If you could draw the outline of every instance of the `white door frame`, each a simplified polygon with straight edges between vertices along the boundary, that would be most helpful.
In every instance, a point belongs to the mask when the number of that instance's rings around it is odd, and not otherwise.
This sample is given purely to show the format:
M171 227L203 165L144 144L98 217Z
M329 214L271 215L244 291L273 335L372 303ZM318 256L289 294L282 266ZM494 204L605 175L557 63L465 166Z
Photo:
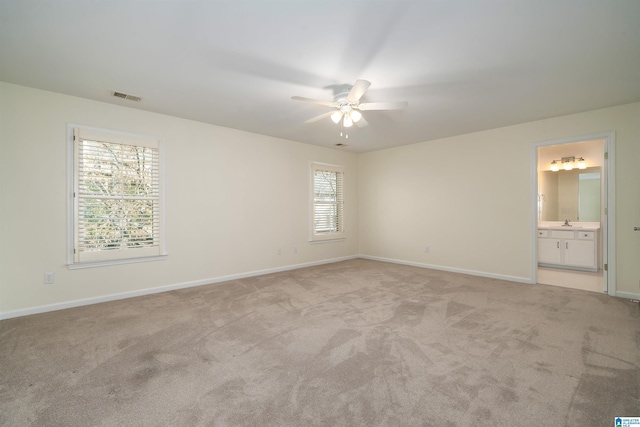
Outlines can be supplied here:
M603 186L604 190L603 199L605 217L602 223L602 247L603 251L602 262L608 266L607 271L603 273L603 285L609 295L616 297L615 226L615 131L591 134L532 143L531 148L531 230L532 242L531 273L532 283L537 284L537 262L538 244L537 231L538 221L537 208L538 202L537 198L538 190L538 147L567 144L600 139L604 139L604 152L608 154L603 163Z

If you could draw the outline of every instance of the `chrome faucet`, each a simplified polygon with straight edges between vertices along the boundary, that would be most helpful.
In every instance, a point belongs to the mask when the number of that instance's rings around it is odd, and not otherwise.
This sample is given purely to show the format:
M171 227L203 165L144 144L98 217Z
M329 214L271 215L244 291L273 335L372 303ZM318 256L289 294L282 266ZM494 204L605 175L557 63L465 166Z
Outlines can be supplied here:
M569 221L570 220L566 219L564 224L562 225L565 226L571 227L573 225L569 224Z

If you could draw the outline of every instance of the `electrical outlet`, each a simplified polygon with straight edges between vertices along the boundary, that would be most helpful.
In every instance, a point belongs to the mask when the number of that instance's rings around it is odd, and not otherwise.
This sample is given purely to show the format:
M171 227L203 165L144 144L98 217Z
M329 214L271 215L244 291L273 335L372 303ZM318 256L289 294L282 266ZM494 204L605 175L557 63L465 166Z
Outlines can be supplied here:
M293 252L294 254L298 253L298 248L297 246L293 246Z
M281 249L278 249L277 252L278 255L281 255L282 253Z
M424 248L424 252L427 253L428 253L430 248L429 249L429 245L425 245Z
M46 284L54 284L54 272L45 272L44 275L44 279L43 283Z

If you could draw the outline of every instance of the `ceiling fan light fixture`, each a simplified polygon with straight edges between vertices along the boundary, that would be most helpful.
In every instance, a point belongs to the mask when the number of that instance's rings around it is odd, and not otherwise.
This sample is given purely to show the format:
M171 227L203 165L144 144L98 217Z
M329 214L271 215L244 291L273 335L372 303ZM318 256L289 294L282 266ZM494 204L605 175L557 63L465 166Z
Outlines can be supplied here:
M407 102L360 102L363 96L371 84L369 81L358 79L353 86L343 85L337 85L339 89L335 89L333 101L327 101L319 100L298 96L292 96L293 100L313 103L334 109L305 121L305 123L313 123L329 116L334 123L341 125L341 128L347 128L352 126L355 122L359 128L366 127L368 123L361 111L379 110L399 110L407 107Z
M333 122L337 124L338 123L339 123L343 115L343 112L339 110L334 112L333 112L330 117Z

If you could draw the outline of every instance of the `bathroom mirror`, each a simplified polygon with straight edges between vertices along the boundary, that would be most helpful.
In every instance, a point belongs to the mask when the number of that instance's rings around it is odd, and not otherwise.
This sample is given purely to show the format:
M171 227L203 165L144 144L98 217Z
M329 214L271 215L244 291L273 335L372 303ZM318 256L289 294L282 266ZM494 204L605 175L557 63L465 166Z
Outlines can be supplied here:
M585 222L600 222L601 202L601 167L591 167L585 169L561 170L557 172L547 171L539 172L538 185L538 215L540 221L563 221L567 220Z

